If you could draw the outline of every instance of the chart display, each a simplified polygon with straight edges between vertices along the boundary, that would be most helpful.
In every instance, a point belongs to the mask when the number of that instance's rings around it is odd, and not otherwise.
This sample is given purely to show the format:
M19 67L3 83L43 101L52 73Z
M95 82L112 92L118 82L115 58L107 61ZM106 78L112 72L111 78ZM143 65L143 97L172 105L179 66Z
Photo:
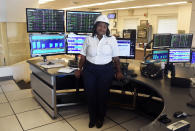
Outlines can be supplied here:
M135 44L130 40L121 39L117 39L118 46L119 48L119 54L120 52L119 56L121 57L134 58L135 58Z
M45 35L39 34L41 35L34 34L30 34L30 39L31 55L32 57L44 55L49 55L53 54L66 53L65 46L65 39L64 35L58 35L60 34L54 35L49 35L43 34Z
M169 52L169 62L175 63L179 63L190 62L190 58L191 50L189 49L170 49Z
M66 32L71 32L88 33L92 33L92 31L94 24L95 21L98 16L102 14L99 12L85 12L71 11L67 11L66 14Z
M27 8L26 10L27 28L27 32L64 32L64 11L62 10L57 10L43 9L39 9Z

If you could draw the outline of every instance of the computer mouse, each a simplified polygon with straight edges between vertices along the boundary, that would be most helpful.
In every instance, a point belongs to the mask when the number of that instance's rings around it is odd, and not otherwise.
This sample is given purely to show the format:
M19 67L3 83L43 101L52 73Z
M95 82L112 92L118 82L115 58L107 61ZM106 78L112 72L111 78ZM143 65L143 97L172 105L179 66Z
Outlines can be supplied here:
M176 118L185 118L189 115L185 112L179 111L177 112L176 112L172 115Z

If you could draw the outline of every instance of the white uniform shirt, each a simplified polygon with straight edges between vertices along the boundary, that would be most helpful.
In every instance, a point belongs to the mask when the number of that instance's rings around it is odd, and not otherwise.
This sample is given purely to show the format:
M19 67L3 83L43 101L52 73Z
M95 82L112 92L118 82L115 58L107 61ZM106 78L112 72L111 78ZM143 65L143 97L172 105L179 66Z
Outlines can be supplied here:
M101 65L106 64L112 61L112 57L116 57L119 56L119 50L117 42L115 37L114 36L110 37L103 35L102 39L100 41L97 37L97 36L92 37L92 36L86 38L86 39L81 50L80 54L84 55L88 61L94 64Z

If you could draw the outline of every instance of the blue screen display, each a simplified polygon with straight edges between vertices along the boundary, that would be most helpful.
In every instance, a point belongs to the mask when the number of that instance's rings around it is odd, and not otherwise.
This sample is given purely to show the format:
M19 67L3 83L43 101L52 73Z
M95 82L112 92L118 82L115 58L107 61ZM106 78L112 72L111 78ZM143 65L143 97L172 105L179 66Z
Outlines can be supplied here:
M135 56L135 44L132 43L131 40L124 40L121 39L117 40L117 41L119 49L119 56L122 57L129 57L134 58Z
M168 58L168 50L157 50L153 51L153 60L160 60L162 62L167 62Z
M192 51L191 62L193 64L195 64L195 51Z
M67 41L68 45L67 44L68 49L67 47L67 53L70 54L80 54L80 52L84 43L84 42L86 38L87 37L89 36L83 35L68 35Z
M35 35L30 35L31 52L31 56L33 57L37 56L53 54L65 53L65 38L64 34L43 34L45 35L39 34L39 35L37 34L33 34Z
M189 49L170 49L169 52L169 62L175 63L173 62L178 63L190 62L190 56L191 52L190 54L191 50Z

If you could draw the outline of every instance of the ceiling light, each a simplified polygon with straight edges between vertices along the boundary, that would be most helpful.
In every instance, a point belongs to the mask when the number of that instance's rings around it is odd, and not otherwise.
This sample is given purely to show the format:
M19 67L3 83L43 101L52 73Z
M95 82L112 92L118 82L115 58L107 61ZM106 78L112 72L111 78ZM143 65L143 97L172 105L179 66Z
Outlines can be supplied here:
M88 7L97 6L111 4L122 3L123 2L136 1L134 0L113 0L115 1L110 1L99 3L90 4L86 5L76 6L75 7L63 8L63 10L68 10L75 9Z
M54 0L39 0L39 4L44 4L52 1L56 1Z
M176 2L170 3L156 4L151 5L137 6L132 7L118 8L111 9L101 10L95 10L101 12L105 11L118 10L132 9L139 8L143 8L156 7L163 6L176 5L189 3L186 1L182 1L184 2Z

